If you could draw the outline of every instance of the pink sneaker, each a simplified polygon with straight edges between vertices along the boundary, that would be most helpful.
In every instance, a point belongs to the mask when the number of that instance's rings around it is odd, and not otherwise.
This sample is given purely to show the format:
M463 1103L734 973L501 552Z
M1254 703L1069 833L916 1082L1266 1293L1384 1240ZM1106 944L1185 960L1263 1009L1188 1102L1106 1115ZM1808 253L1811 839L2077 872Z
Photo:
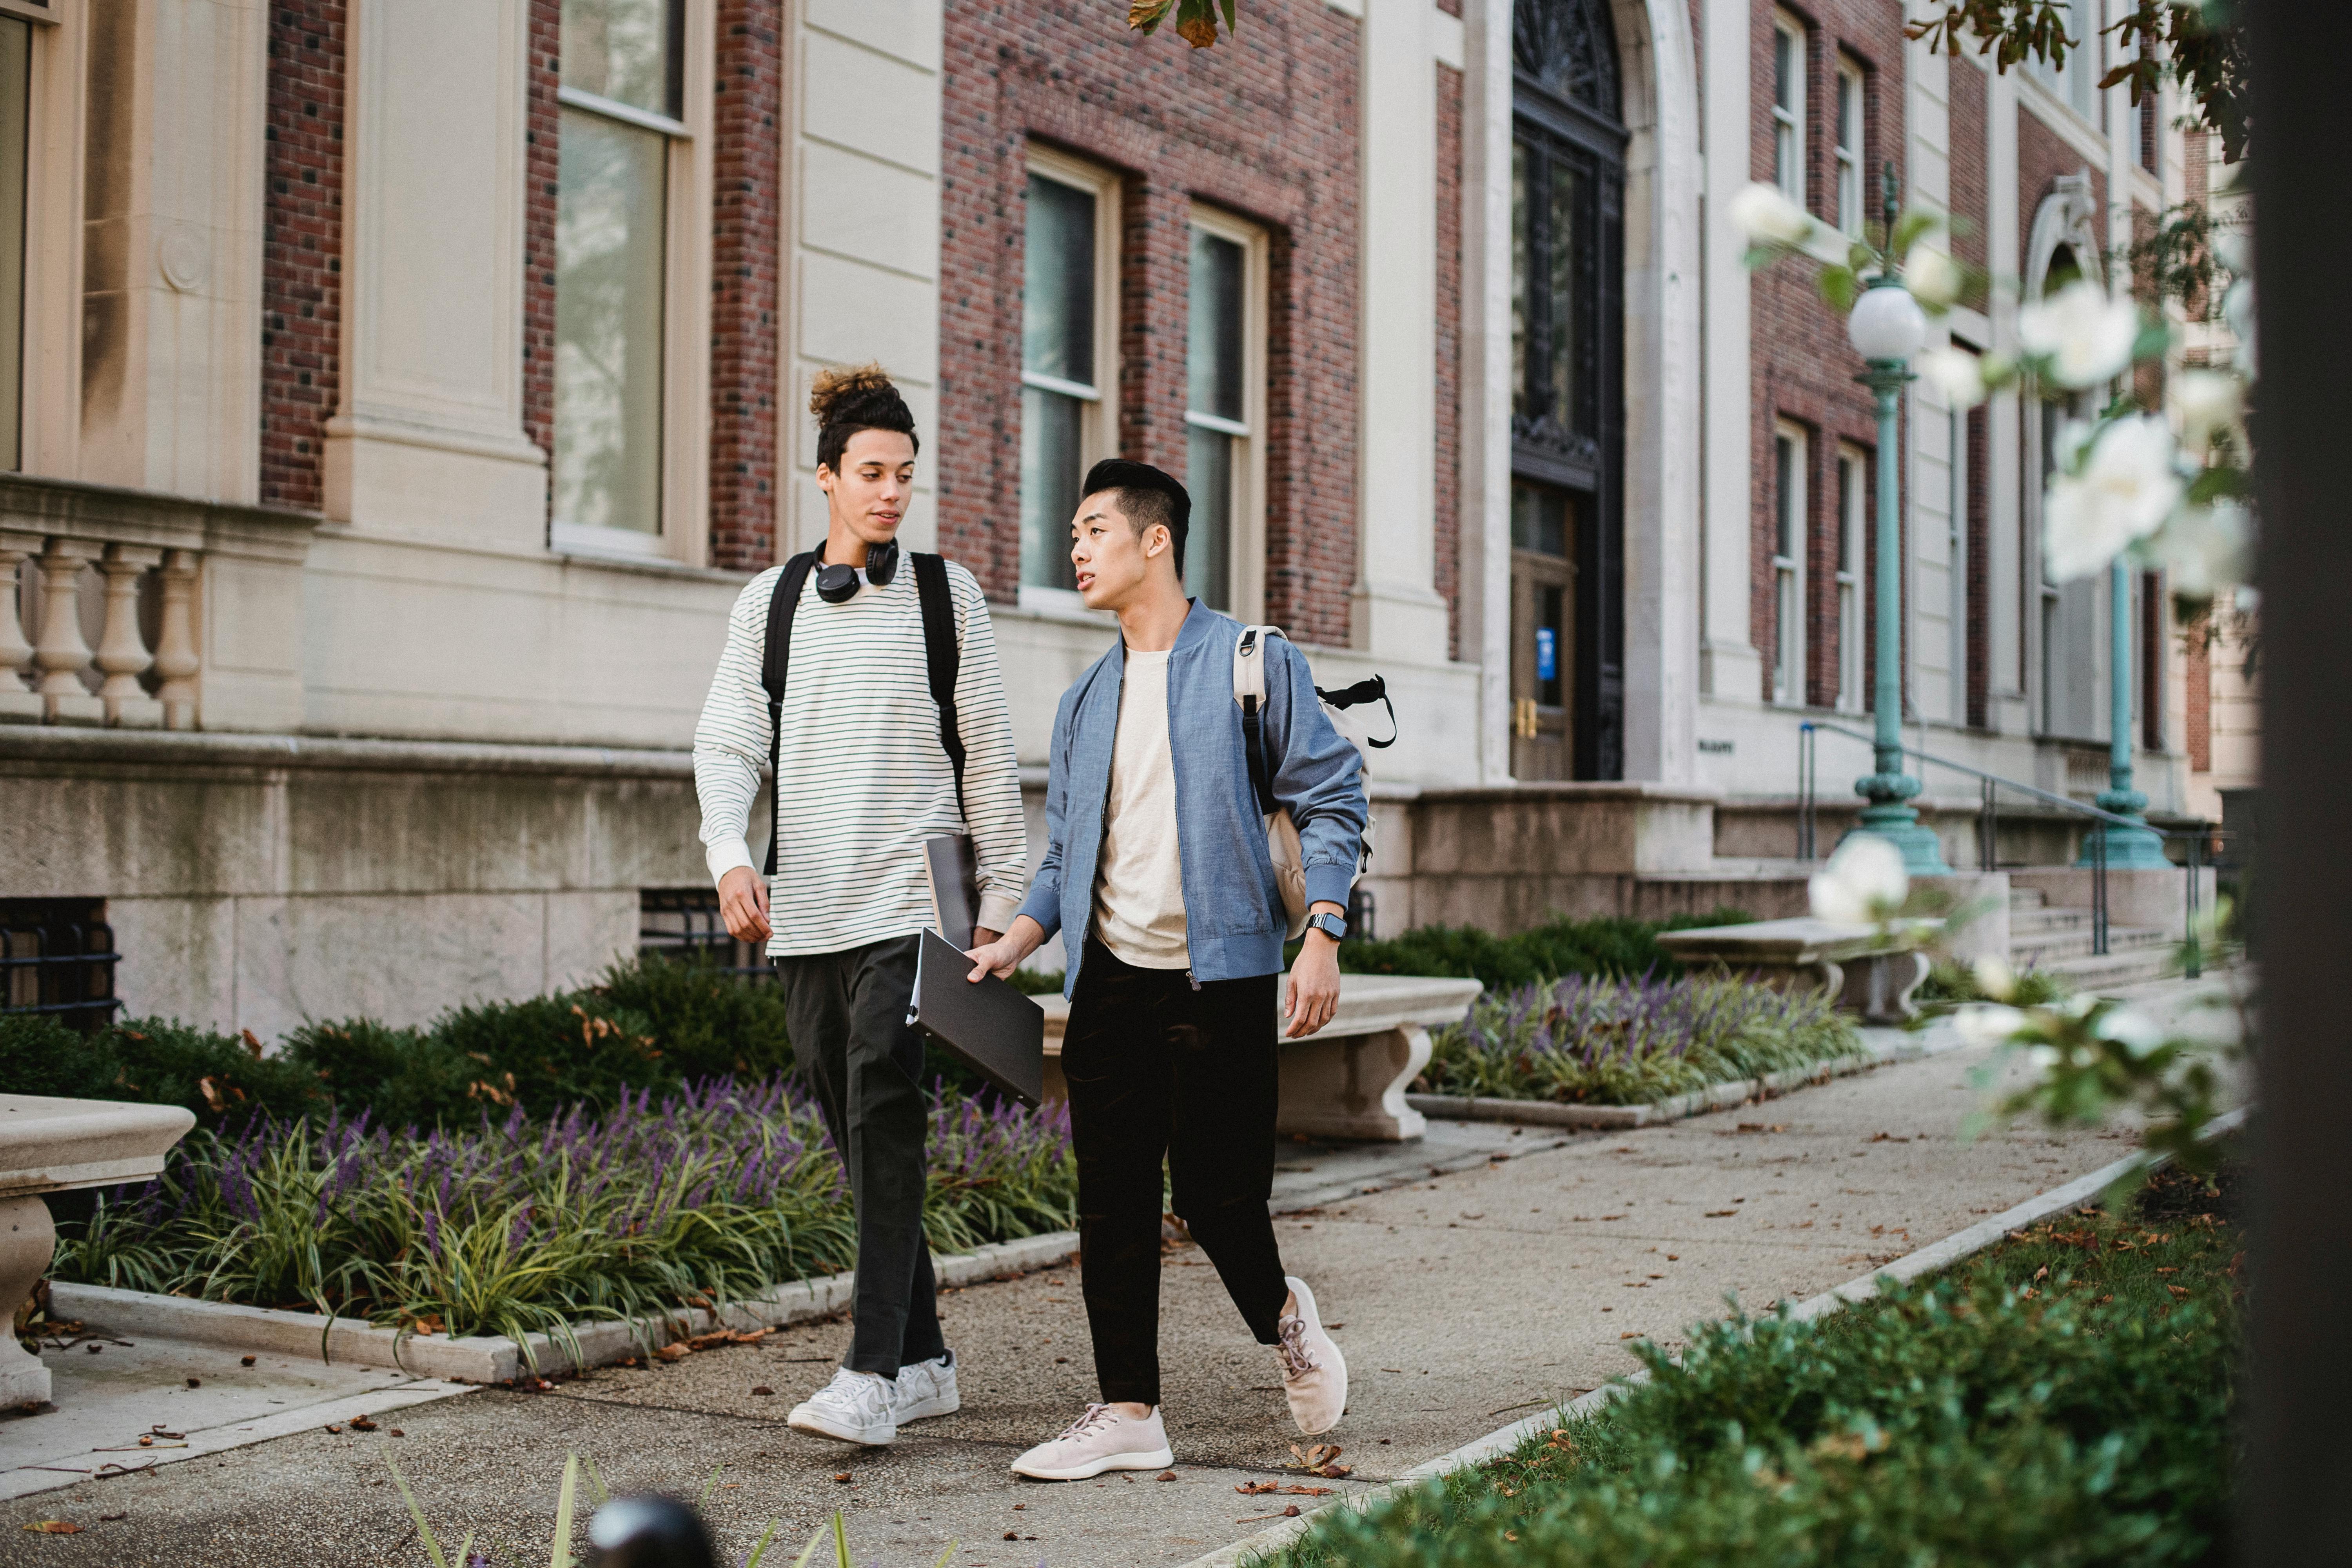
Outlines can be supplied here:
M1158 1407L1139 1420L1105 1404L1088 1404L1084 1414L1055 1438L1024 1452L1009 1467L1013 1473L1042 1480L1073 1480L1087 1479L1113 1469L1153 1470L1168 1468L1174 1462Z
M1286 1281L1296 1300L1298 1312L1279 1319L1279 1354L1286 1396L1293 1417L1303 1434L1315 1436L1329 1430L1339 1421L1346 1405L1349 1375L1339 1349L1321 1326L1314 1296L1305 1281L1291 1276Z

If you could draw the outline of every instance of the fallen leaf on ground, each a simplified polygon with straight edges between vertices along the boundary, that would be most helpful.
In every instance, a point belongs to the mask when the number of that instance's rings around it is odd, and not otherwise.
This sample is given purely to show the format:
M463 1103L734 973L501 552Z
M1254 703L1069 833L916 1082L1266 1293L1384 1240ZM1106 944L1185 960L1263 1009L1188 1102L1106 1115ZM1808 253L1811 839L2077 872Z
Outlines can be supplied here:
M1160 1473L1156 1479L1161 1481L1174 1481L1178 1479L1177 1474L1171 1469L1168 1469Z
M68 1534L83 1532L84 1527L66 1521L47 1520L26 1523L22 1528L28 1532L54 1534Z
M240 1358L240 1365L246 1367L252 1367L257 1363L255 1355L248 1354Z
M690 1352L690 1347L684 1344L671 1344L659 1347L653 1352L657 1359L665 1363L675 1363L681 1360Z
M849 1483L852 1479L852 1472L836 1472L833 1478L836 1483Z
M1237 1485L1234 1489L1243 1495L1288 1495L1318 1497L1330 1495L1335 1489L1326 1487L1311 1487L1265 1480ZM1164 1479L1174 1479L1171 1472Z
M1735 1215L1737 1210L1727 1208L1714 1211L1706 1211L1705 1217L1727 1217Z
M771 1386L763 1385L754 1385L750 1392L753 1396L772 1396L774 1391Z
M378 1425L364 1415L354 1418L347 1424L351 1430L360 1432L372 1432L378 1429Z

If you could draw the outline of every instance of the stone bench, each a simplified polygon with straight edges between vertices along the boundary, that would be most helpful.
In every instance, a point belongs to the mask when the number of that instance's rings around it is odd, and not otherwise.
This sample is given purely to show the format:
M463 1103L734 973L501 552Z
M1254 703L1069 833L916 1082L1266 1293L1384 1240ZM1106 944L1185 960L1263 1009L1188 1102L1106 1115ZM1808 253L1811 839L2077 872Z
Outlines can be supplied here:
M1405 1090L1430 1059L1429 1028L1460 1021L1484 987L1475 979L1351 974L1342 975L1340 997L1332 1021L1312 1037L1279 1042L1278 1132L1391 1142L1419 1139L1425 1133L1425 1118L1405 1103ZM1059 1059L1068 1005L1058 994L1036 997L1045 1013L1045 1097L1049 1102L1067 1100Z
M1898 1025L1918 1016L1910 997L1928 973L1928 957L1918 949L1940 926L1935 921L1902 921L1883 932L1875 926L1843 924L1809 916L1659 933L1657 942L1694 970L1716 963L1785 992L1817 990L1830 994L1839 1007L1857 1013L1866 1024Z
M194 1116L184 1108L37 1096L0 1096L0 1299L11 1319L48 1268L55 1248L55 1230L43 1194L141 1181L162 1173L167 1152L194 1124ZM0 1346L0 1407L39 1406L51 1398L50 1370L21 1348L12 1332Z

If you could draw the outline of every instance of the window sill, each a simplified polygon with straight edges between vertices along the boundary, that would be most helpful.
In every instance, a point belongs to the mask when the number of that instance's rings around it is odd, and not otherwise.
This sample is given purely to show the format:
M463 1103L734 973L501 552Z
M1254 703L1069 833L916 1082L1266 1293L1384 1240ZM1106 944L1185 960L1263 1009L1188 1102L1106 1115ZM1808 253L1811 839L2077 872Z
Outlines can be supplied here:
M1108 612L1088 609L1076 591L1024 584L1016 605L997 609L992 613L1037 621L1097 627L1117 626L1117 617Z

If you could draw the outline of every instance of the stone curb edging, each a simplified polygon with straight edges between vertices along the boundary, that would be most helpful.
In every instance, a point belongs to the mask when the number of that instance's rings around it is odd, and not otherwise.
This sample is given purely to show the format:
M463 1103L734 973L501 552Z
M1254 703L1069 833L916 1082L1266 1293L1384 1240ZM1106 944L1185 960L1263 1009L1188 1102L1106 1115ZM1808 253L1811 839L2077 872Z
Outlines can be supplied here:
M1427 1116L1441 1119L1622 1130L1660 1124L1738 1106L1753 1100L1861 1072L1893 1062L1915 1060L1958 1044L1929 1043L1916 1036L1891 1043L1866 1042L1864 1054L1831 1058L1808 1066L1738 1080L1729 1080L1655 1102L1626 1106L1586 1105L1489 1097L1407 1094L1407 1105Z
M2008 1234L2095 1199L2112 1181L2128 1173L2140 1160L2134 1154L2068 1184L2032 1196L2010 1209L1795 1306L1790 1316L1808 1322L1870 1300L1879 1294L1882 1279L1901 1283L1943 1269L2000 1241ZM1549 1432L1565 1421L1592 1415L1650 1378L1646 1367L1551 1409L1516 1422L1407 1470L1393 1480L1370 1487L1322 1506L1368 1510L1432 1479L1507 1454L1531 1436ZM1317 1508L1193 1560L1182 1568L1252 1568L1308 1532L1324 1508ZM2217 1137L2242 1126L2250 1108L2242 1107L2215 1119L2205 1136ZM2161 1168L2169 1159L2160 1155L2151 1168Z
M354 1365L384 1367L448 1383L497 1384L528 1373L578 1370L639 1353L645 1346L722 1327L741 1330L777 1328L828 1316L850 1305L855 1275L840 1273L780 1285L715 1313L699 1308L625 1320L584 1321L569 1325L579 1356L555 1336L532 1332L522 1344L503 1336L407 1335L352 1320L65 1282L51 1285L52 1311L97 1321L117 1331ZM1061 1231L983 1247L969 1253L933 1256L938 1283L945 1288L1007 1278L1065 1262L1078 1247L1077 1232Z

